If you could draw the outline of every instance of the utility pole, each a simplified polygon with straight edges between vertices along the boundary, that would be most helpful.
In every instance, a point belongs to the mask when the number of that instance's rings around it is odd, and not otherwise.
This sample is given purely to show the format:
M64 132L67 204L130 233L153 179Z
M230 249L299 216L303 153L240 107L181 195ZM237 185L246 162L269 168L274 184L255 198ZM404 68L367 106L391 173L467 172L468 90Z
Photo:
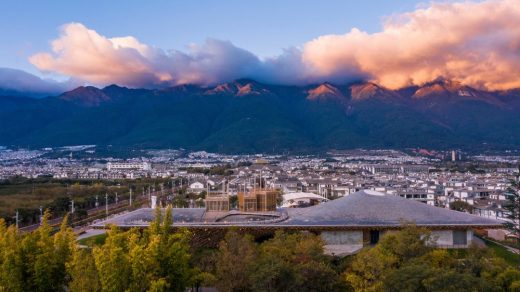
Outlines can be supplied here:
M105 206L106 212L106 216L108 216L108 193L105 194L105 199L106 203Z
M132 189L130 186L129 191L129 204L131 208L132 205Z
M74 206L74 200L71 200L71 214L74 214L75 209Z
M115 196L115 202L117 206L118 203L118 196L116 191Z

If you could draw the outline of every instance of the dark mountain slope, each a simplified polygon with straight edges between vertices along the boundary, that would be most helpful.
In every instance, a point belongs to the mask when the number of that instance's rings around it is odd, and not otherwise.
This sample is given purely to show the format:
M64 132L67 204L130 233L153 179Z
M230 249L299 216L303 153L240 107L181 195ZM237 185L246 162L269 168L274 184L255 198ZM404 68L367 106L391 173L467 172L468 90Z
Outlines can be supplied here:
M390 147L395 148L416 147L439 148L512 148L520 146L520 91L496 92L485 92L443 80L423 86L392 91L371 83L337 85L328 83L302 87L265 85L251 80L238 80L208 88L186 85L157 90L130 89L113 85L104 88L82 87L55 97L36 99L17 97L0 97L0 145L45 146L75 145L82 144L115 145L126 147L160 147L202 149L211 151L239 153L296 151L303 152L363 147L376 148Z

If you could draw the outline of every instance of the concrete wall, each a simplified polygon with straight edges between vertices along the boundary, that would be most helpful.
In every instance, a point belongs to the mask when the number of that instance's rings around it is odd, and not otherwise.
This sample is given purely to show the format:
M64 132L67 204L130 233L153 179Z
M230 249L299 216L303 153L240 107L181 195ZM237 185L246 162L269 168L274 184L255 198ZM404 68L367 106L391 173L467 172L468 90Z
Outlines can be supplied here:
M363 248L363 231L324 231L321 233L321 237L325 243L324 248L324 253L331 255L343 256L355 253Z
M495 240L500 240L498 241L505 240L506 238L506 234L507 234L506 230L500 229L497 230L493 229L488 229L487 231L487 235L491 238Z
M472 243L473 237L473 230L468 230L466 231L467 233L467 244L468 248Z
M342 244L347 245L363 245L363 231L325 231L320 234L326 245L327 244L336 245Z
M327 254L340 255L346 255L358 252L363 246L363 231L322 231L321 236L325 244L324 249ZM453 230L431 230L431 236L434 241L432 244L440 248L462 248L467 247L471 244L473 236L473 230L465 230L467 242L467 245L454 245L453 241L454 239ZM380 236L381 238L384 234L394 232L391 229L386 231L381 231Z
M433 240L434 240L436 245L446 246L450 246L453 245L453 234L452 230L435 230L431 232L431 236Z
M454 246L453 239L453 230L433 230L431 233L432 239L436 240L435 241L435 245L446 248L458 248L462 247L460 245ZM466 247L468 247L471 245L473 237L473 231L471 230L466 230L466 238L467 242Z

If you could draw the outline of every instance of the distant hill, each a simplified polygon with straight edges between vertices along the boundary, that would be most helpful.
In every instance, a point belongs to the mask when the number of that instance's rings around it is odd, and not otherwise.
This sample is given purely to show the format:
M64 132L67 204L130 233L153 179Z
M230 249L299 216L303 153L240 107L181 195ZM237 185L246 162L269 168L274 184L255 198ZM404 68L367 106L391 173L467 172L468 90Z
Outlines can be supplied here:
M113 85L100 89L93 87L81 87L57 96L39 99L0 96L0 145L16 145L37 147L88 144L142 147L201 149L211 151L235 153L270 152L304 152L363 147L370 148L396 148L419 147L431 148L496 149L518 148L520 144L520 90L489 92L478 90L447 80L440 80L421 86L392 91L372 83L358 83L339 85L327 83L310 86L286 86L268 85L245 79L207 88L193 85L186 85L154 90L125 88Z

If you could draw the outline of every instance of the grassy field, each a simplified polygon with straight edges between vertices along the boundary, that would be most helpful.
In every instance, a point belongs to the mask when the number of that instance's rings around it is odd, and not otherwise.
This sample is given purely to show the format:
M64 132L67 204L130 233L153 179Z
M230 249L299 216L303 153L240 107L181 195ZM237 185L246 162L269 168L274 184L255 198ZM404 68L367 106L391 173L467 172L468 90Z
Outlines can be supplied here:
M105 241L107 237L107 234L105 233L97 235L96 235L86 238L79 240L78 239L78 244L86 246L91 247L104 244Z
M115 202L115 193L117 193L119 200L125 200L128 196L130 185L134 190L134 195L142 194L142 189L154 184L158 187L159 183L169 183L169 180L154 180L150 179L142 180L101 181L71 180L58 180L50 178L27 179L25 178L15 178L8 181L0 182L0 218L4 218L9 223L13 223L13 217L18 209L22 225L31 224L37 222L39 217L39 209L41 205L45 209L50 209L54 215L61 216L70 210L70 200L74 200L75 204L76 210L87 210L95 206L96 196L98 196L100 205L104 205L104 198L106 192L109 196L109 203Z
M6 217L13 216L16 210L20 210L25 214L37 211L39 214L39 207L48 208L55 210L68 209L69 201L73 199L77 203L77 207L81 207L89 198L91 201L93 196L102 196L106 193L113 193L118 192L120 195L128 192L128 188L124 186L108 186L98 183L87 185L77 183L73 184L69 184L56 182L45 182L41 183L0 184L0 217Z
M492 249L494 251L495 255L501 258L502 258L508 263L512 265L520 268L520 255L511 252L502 246L488 240L484 239L488 248Z

